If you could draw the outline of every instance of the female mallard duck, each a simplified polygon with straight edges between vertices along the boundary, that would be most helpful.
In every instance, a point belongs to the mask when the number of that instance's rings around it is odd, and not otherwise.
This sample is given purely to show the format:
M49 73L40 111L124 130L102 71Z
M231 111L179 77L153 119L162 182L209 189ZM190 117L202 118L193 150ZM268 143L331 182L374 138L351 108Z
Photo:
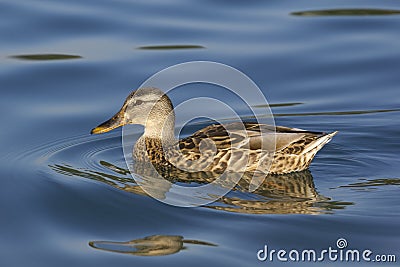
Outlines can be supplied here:
M119 112L109 120L101 124L92 130L92 134L104 133L121 126L128 124L139 124L145 126L144 133L135 144L133 156L136 161L143 162L150 161L153 165L165 167L176 167L185 171L198 172L202 171L219 172L226 170L237 172L259 172L279 174L288 173L307 169L315 155L337 132L327 133L306 131L300 129L266 125L250 122L240 122L223 125L211 125L196 132L192 135L177 141L174 136L175 116L170 98L160 90L155 88L140 88L129 95Z

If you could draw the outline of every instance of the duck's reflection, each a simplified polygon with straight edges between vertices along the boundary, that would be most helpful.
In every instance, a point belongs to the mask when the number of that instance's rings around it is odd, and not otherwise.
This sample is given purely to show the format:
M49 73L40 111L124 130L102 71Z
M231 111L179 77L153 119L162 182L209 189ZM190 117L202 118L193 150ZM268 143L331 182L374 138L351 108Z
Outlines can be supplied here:
M314 185L312 175L308 170L301 172L283 175L271 175L267 176L259 188L254 192L255 198L237 197L222 197L219 202L209 207L214 209L232 212L256 214L315 214L328 211L327 207L323 208L320 206L329 203L329 199L318 194ZM242 188L246 188L251 178L245 177L238 183Z
M316 190L311 173L308 171L299 172L281 175L269 175L258 178L264 179L261 185L252 193L248 192L249 184L254 174L247 173L242 176L238 183L231 192L214 202L206 206L208 208L232 212L254 214L309 214L330 213L336 209L342 209L347 205L353 205L349 202L332 201L332 200L319 194ZM164 178L154 184L154 168L150 168L141 164L134 167L134 175L138 175L142 178L142 182L140 186L132 179L128 170L127 170L104 161L99 162L106 169L102 172L92 170L73 168L72 166L55 164L50 166L54 171L66 175L77 176L102 182L122 190L136 194L143 195L147 195L142 188L161 199L169 192L172 183L188 184L190 186L203 184L211 181L215 178L208 173L193 173L176 170L157 170L159 174Z
M211 243L197 240L189 240L185 239L181 236L171 235L154 235L143 238L135 239L128 241L124 242L112 241L93 241L89 242L90 246L96 249L112 252L135 255L140 256L160 256L174 254L182 250L186 249L185 244L192 244L210 246L217 246Z

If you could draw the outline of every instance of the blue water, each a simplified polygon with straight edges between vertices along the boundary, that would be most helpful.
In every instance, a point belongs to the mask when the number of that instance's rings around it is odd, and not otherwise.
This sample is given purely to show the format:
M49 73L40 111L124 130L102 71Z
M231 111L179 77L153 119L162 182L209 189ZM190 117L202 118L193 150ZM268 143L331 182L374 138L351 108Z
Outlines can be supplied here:
M18 1L2 0L0 4L0 86L1 90L0 173L0 266L194 266L250 266L279 264L258 261L255 253L266 244L272 249L324 249L335 245L337 238L346 238L349 249L371 249L375 254L395 254L400 262L399 198L400 74L400 4L396 1L200 1L75 1ZM246 73L263 91L272 106L276 124L312 130L329 131L339 130L339 134L317 155L308 173L300 177L281 178L310 189L315 198L308 200L265 191L259 194L236 192L224 199L205 207L179 208L163 204L142 193L127 172L122 150L120 129L104 135L90 136L90 130L116 112L128 94L154 73L172 65L192 60L210 60L230 65ZM208 124L186 126L184 136ZM353 263L326 261L319 264L348 266ZM397 264L369 262L370 266L393 266ZM182 91L174 97L191 98L189 92ZM164 239L169 242L166 250L161 244ZM294 262L282 264L297 266Z

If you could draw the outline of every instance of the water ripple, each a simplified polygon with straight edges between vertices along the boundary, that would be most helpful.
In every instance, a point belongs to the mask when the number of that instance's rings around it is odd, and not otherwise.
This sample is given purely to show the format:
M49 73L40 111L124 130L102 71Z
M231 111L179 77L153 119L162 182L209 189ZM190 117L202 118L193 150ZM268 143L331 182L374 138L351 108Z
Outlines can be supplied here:
M115 133L100 136L92 136L86 135L57 141L28 151L19 157L18 162L24 164L28 162L34 163L35 168L48 177L56 177L60 175L99 182L126 192L132 193L136 195L148 196L135 181L126 166L122 150L121 138ZM330 213L334 210L344 208L350 202L337 202L319 194L316 189L310 171L302 172L284 175L270 175L265 177L265 181L253 194L248 191L248 178L245 174L234 190L216 202L211 204L205 208L229 212L236 212L248 214L309 214ZM186 175L173 173L171 177L165 177L165 179L172 180L176 183L202 184L207 182L207 178L190 174ZM140 173L141 166L138 166L136 175L146 177L146 173ZM167 194L161 188L159 194Z

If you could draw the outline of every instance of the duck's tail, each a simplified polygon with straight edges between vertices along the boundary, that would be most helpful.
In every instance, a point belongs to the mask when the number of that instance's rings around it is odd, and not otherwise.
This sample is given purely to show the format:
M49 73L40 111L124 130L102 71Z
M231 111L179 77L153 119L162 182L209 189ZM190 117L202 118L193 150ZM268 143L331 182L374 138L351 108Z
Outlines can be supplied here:
M307 146L302 152L302 154L306 154L311 152L312 150L315 154L318 151L334 137L338 132L339 131L334 131L334 132L326 134L321 135L320 137L313 142L307 145Z

